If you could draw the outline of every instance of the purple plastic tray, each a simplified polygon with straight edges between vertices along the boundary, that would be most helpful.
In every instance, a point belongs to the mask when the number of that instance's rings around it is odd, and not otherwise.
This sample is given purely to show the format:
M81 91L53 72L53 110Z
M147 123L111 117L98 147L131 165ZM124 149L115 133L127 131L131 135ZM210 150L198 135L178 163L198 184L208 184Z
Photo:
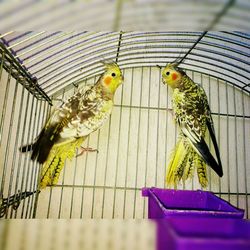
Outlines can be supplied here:
M181 216L183 217L170 217L167 219L157 220L157 249L160 250L215 250L250 250L250 222L245 220L225 218L216 218L212 217L208 218L190 218Z
M153 188L142 188L142 196L145 196L149 198L148 203L148 217L151 219L157 219L170 217L175 216L182 216L205 217L235 218L243 218L244 214L244 210L236 208L229 203L222 199L216 196L211 192L197 190L199 191L179 190L163 189Z

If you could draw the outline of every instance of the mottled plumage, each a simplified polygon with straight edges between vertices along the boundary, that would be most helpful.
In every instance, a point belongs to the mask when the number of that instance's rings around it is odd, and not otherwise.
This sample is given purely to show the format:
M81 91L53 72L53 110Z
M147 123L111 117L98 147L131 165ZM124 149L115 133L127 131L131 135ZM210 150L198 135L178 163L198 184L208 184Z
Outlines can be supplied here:
M49 184L56 184L61 170L64 164L65 159L75 157L76 150L88 135L100 128L104 122L108 119L111 113L113 105L113 97L118 86L122 83L123 79L122 73L117 64L113 63L105 64L106 70L100 77L96 84L90 87L86 87L81 89L71 97L60 107L54 110L42 131L34 143L30 145L22 147L20 151L24 152L32 150L31 160L36 160L43 165L41 183L41 187L45 187Z
M206 94L203 88L199 85L193 82L183 71L173 64L168 64L162 73L163 84L167 84L173 88L173 93L172 102L175 120L178 124L181 130L178 141L174 150L168 167L167 180L168 185L172 185L176 186L181 179L185 181L186 180L193 177L194 168L196 169L201 186L206 187L208 182L207 179L206 168L206 164L210 166L220 177L223 175L220 157L218 147L215 136L212 118ZM213 143L217 158L217 162L210 152L204 138L207 128Z

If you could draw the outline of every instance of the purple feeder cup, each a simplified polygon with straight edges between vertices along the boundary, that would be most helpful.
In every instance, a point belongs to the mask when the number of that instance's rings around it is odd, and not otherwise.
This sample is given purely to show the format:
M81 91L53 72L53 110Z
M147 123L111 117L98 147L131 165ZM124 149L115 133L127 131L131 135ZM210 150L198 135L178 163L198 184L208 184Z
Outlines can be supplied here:
M199 191L180 190L162 189L151 187L153 188L142 188L142 196L148 197L148 219L157 219L166 218L174 216L182 216L205 217L233 218L243 218L244 214L244 210L236 208L229 203L213 194L212 192L197 190Z
M225 250L245 250L250 249L250 222L242 219L244 215L244 210L236 208L224 200L216 196L212 192L202 191L175 190L152 188L143 188L142 193L143 197L148 197L148 217L155 220L157 227L157 250L212 250L216 249Z

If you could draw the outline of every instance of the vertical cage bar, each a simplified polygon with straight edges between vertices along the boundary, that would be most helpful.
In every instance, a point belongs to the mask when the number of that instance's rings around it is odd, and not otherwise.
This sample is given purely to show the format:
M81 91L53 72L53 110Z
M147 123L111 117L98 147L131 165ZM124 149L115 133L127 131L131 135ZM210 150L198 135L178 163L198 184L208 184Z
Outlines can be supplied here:
M97 164L98 158L98 154L97 152L95 160L94 175L93 191L92 202L91 217L92 218L94 218L94 214L95 202L95 196L96 184L96 180ZM100 138L100 130L98 130L97 146L97 150L99 148Z
M17 123L18 124L16 133L15 146L14 155L16 155L13 160L11 168L11 173L9 182L8 197L11 195L11 192L14 180L14 173L16 164L16 160L19 159L20 156L17 155L18 141L20 137L20 133L21 121L22 113L21 111L23 106L24 96L24 88L25 87L21 86L22 90L21 97L19 112ZM12 218L13 212L13 208L11 208L10 218ZM18 171L18 165L16 170ZM16 178L16 182L18 179L19 178ZM16 198L15 196L14 201ZM16 195L16 190L15 193Z
M209 82L209 106L211 106L211 77L210 75L208 76ZM209 183L209 191L211 191L211 182L212 182L211 178L212 174L211 176L211 171L212 171L210 167L208 169ZM209 136L209 148L211 148L211 139Z
M31 183L30 187L30 191L38 191L37 186L38 186L37 183L38 178L37 178L39 175L39 163L37 162L33 162L32 171ZM42 115L42 107L43 101L38 101L38 102L40 105L39 112L38 110L37 123L36 127L34 130L36 135L38 135L40 133L39 128L41 126L39 126L42 121L41 119ZM33 211L37 208L35 208L36 204L36 200L37 194L34 194L30 197L29 197L31 200L31 204L29 214L29 218L32 218L32 209ZM33 180L33 184L32 186L32 182ZM27 208L27 212L28 214L28 210ZM35 138L34 136L33 138Z
M24 189L26 186L26 179L28 175L29 160L28 159L30 155L26 153L24 156L23 169L21 184L21 191L27 191ZM32 115L32 110L30 110L30 114L28 127L28 131L31 131ZM25 205L26 203L26 199L24 199L21 212L21 218L23 218L24 214ZM33 95L31 101L33 103L29 104L31 103L27 103L27 106L33 107L35 98ZM28 132L27 140L26 144L27 143L30 141L31 137L29 133ZM24 131L23 132L24 134Z
M15 189L15 195L18 191L18 187L20 179L21 178L21 184L22 186L23 177L22 177L19 176L21 175L23 176L23 172L22 170L22 174L21 172L21 168L23 170L21 167L21 163L23 158L23 154L19 154L18 159L18 164L17 173ZM27 94L27 98L26 103L24 115L23 127L21 141L21 145L24 145L24 139L25 129L27 122L27 116L29 104L30 97L31 95L29 91ZM15 212L15 219L17 216L17 209Z
M0 81L1 83L3 69L4 59L5 61L5 55L4 51L2 51L2 55L0 67Z
M169 155L168 150L168 142L167 144L168 138L167 139L168 133L167 135L168 127L168 120L169 114L167 110L169 109L169 87L170 86L166 85L167 92L167 96L166 99L167 97L166 104L167 102L166 113L166 119L165 117L166 121L165 132L166 136L165 141L165 168L164 185L165 190L167 187L166 183L167 171L168 162L167 161L167 156Z
M49 200L47 212L47 215L46 216L48 220L50 217L50 210L51 204L52 194L53 190L51 186L49 186L50 191L49 192Z
M34 190L40 191L39 190L40 184L40 180L42 172L42 165L38 163L37 162L36 168L37 166L37 174L36 183L34 183ZM47 102L42 102L44 107L43 106L42 118L41 122L43 123L41 124L38 123L37 130L37 131L41 130L45 120L46 116L46 108ZM36 216L37 209L39 196L39 192L38 191L35 195L34 207L33 211L32 218L35 218ZM49 104L47 107L48 110L49 106Z
M159 161L158 157L159 141L159 129L160 119L159 115L160 115L159 111L160 105L160 87L161 75L161 71L159 71L159 79L158 90L158 94L157 111L157 129L156 138L157 136L156 141L156 158L155 175L155 186L157 186L158 180L158 171L159 165L158 167L159 162L157 161Z
M34 191L32 189L32 185L33 181L35 181L34 175L34 171L36 167L36 162L30 160L29 163L29 168L28 177L26 183L26 190ZM39 100L36 100L36 105L34 117L32 129L32 141L34 141L36 130L36 123L39 118L38 108L39 102ZM31 200L33 200L33 197L35 195L29 196L27 200L27 205L26 209L25 218L28 218L29 206L31 210L32 208L32 204ZM29 177L30 175L30 179Z
M83 216L84 199L85 184L86 176L87 164L88 156L88 152L86 152L86 155L84 165L84 172L82 186L82 194L81 203L80 218L84 217ZM87 139L87 147L89 147L89 136ZM86 87L87 82L85 79L85 85Z
M235 131L235 148L236 160L235 164L236 162L236 185L237 201L237 208L239 205L239 185L238 181L239 177L238 164L238 150L237 152L238 139L237 132L238 134L237 121L237 114L236 101L236 97L235 86L233 86L233 93L234 97L233 99L234 111L234 115Z
M118 170L119 151L120 147L121 127L122 114L123 94L123 86L122 84L121 97L119 123L119 130L117 146L116 167L115 165L115 181L114 188L113 201L113 205L112 218L114 218L115 209L116 201L117 182ZM120 15L122 2L119 0L117 3L117 9L115 23L116 28L118 28L119 24ZM118 63L119 55L121 46L122 38L122 31L120 31L118 43L116 58L116 63ZM124 75L124 70L123 72L123 77ZM98 138L99 140L99 137Z
M226 104L227 116L227 152L229 152L229 110L228 103L229 105L228 90L228 84L226 81L226 100L227 106ZM230 202L231 199L230 194L231 187L230 182L230 176L229 159L229 154L227 154L227 167L228 181L227 179L228 183L228 201Z
M86 154L84 166L85 166L84 169L84 173L82 187L82 194L81 209L81 219L83 215L84 201L84 194L85 188L86 172L87 164L88 156L88 152L86 152ZM88 136L87 143L87 147L89 147L89 138Z
M109 119L108 134L107 141L106 158L105 165L104 182L103 198L102 205L102 214L101 218L104 218L104 209L105 203L106 187L107 172L108 162L108 158L110 145L110 141L111 127L111 115Z
M62 203L64 191L65 174L66 164L67 166L66 162L65 160L63 170L62 169L63 174L62 179L62 184L60 196L59 209L58 214L58 218L62 218L61 217ZM62 99L64 99L65 93L65 89L63 89ZM50 202L51 202L52 186L50 189Z
M113 201L113 205L112 218L116 217L115 216L115 208L116 202L117 184L117 180L119 167L118 162L119 162L120 150L121 131L122 120L123 110L122 106L123 102L123 96L124 88L123 86L125 85L122 85L121 96L120 106L119 123L119 129L118 138L117 151L115 173L115 179L114 190ZM124 76L124 72L123 70L123 74Z
M11 110L10 122L8 135L7 140L5 155L4 160L4 169L6 169L8 164L9 151L12 132L13 127L14 111L15 111L17 95L18 81L16 81L15 86L13 100ZM4 174L1 190L3 191L5 183L5 176ZM8 215L8 207L6 213L6 219ZM8 197L8 204L9 202L9 195ZM10 176L12 175L13 171L11 171L11 175ZM5 173L6 175L6 170Z
M49 190L50 188L49 201L47 212L47 218L49 218L50 210L51 201L52 193L52 188L50 185ZM51 106L48 106L46 114L46 121L47 121L50 115L51 111ZM42 165L41 167L41 173L42 171Z
M6 86L4 99L3 108L0 124L0 145L1 147L2 140L2 136L4 124L4 121L6 113L7 105L7 101L9 92L11 77L12 66L8 75L7 84ZM2 175L1 182L1 187L0 194L4 195L3 194L4 190L4 186L6 175L6 169L7 167L4 159L3 171L1 177Z
M32 113L32 109L30 115L29 127L28 131L32 131L32 133L28 133L28 138L27 143L29 143L29 141L33 140L34 136L34 122L36 118L37 106L37 101L33 95L32 101L32 105L31 106L33 109L35 104L35 114ZM23 178L24 176L24 179L23 186L21 186L21 190L27 191L30 174L30 168L31 164L30 155L26 154L25 156L25 160L24 164L25 168ZM30 197L28 197L28 202L27 199L25 199L23 201L23 205L22 210L21 217L25 216L26 219L27 217L27 212L26 214L29 205L29 201ZM25 210L25 204L26 206L26 213ZM33 121L32 122L33 115L34 117ZM27 205L26 203L27 201Z
M220 91L219 82L217 78L216 80L217 86L217 90L218 96L217 94L218 99L217 97L218 109L218 117L217 115L218 119L218 146L220 150L220 121L221 123L220 118L221 120L220 111L221 113L220 108ZM217 176L219 184L219 195L221 198L221 178Z
M0 145L1 147L2 140L2 136L4 124L4 121L6 113L7 103L9 92L11 78L12 66L10 68L10 72L8 74L7 84L6 85L4 98L3 107L0 123Z
M30 156L29 154L27 165L27 171L25 187L25 191L30 190L28 189L32 182L32 176L34 165L34 161L32 161L30 160ZM28 131L32 131L30 140L31 138L32 142L34 139L35 125L37 116L38 100L35 100L34 98L35 104L35 113L30 116L33 117L33 118L32 124L31 127L33 129ZM24 212L25 214L25 218L27 218L30 204L30 200L31 198L30 196L25 199L24 200L23 204L27 203L26 204L26 211ZM33 108L33 105L32 106Z
M245 192L245 200L246 214L246 218L249 219L249 215L248 200L248 188L247 175L247 171L246 154L246 137L247 136L243 136L243 160L244 168ZM245 111L245 105L244 96L244 92L245 91L241 90L242 104L243 126L243 131L244 135L245 135L246 127L245 120L246 122Z
M141 117L142 95L143 77L143 66L142 68L140 85L141 87L141 92L140 94L139 109L138 125L137 132L137 145L136 162L136 167L135 182L135 186L134 203L133 214L133 218L135 218L136 205L137 197L137 185L138 177L139 159L139 152L140 142L140 138L141 132L140 134L141 122Z
M130 97L129 113L128 124L129 124L128 131L127 149L126 165L125 176L124 191L124 195L123 212L123 220L125 217L126 199L127 195L127 189L128 171L128 158L129 152L130 140L131 126L131 122L132 100L133 87L134 81L134 68L132 68L131 86Z
M192 190L194 190L194 178L192 178ZM192 71L192 79L194 82L194 71ZM197 43L193 46L194 48L199 41L197 41ZM189 52L191 52L192 49L191 48ZM193 171L195 172L195 168ZM199 37L201 38L204 36ZM204 33L204 35L205 35L205 34ZM175 142L175 144L176 144L176 143Z
M76 175L78 163L77 165L77 155L75 158L74 170L73 179L73 183L71 197L71 201L70 212L70 216L68 217L72 218L73 205L74 201L75 185ZM74 95L77 91L77 88L79 87L75 86L74 89Z
M78 163L77 165L78 161L76 156L75 158L74 170L73 179L73 183L71 195L71 200L70 209L70 213L69 217L70 219L72 218L73 208L74 202L75 186L76 175L77 169Z
M146 148L147 146L146 155L146 166L145 173L144 186L147 187L147 181L148 165L148 158L149 154L148 150L149 142L149 122L150 110L148 107L148 112L147 112L148 117L147 124L147 137ZM149 108L150 107L150 103L151 89L151 85L149 81L149 86L148 103L147 102ZM143 205L143 218L145 218L146 214L145 215L146 206L146 202L144 198ZM149 79L151 79L151 67L149 67Z

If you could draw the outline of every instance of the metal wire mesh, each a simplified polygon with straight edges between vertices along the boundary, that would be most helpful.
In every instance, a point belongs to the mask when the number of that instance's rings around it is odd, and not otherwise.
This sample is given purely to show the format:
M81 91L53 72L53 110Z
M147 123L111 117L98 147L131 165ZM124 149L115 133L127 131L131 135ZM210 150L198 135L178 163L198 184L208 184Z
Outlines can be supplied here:
M249 34L238 32L207 32L190 52L190 49L201 36L202 32L77 32L70 33L56 32L31 32L21 33L15 32L2 36L5 46L15 51L15 56L21 64L30 74L38 79L39 86L50 96L56 106L59 98L65 99L76 91L78 86L93 84L102 70L99 61L104 58L117 60L124 73L125 81L115 98L115 106L110 120L98 131L93 134L86 140L85 145L98 149L99 153L88 153L67 163L58 184L24 200L15 212L11 207L5 217L68 218L147 218L147 206L140 194L140 189L145 186L164 187L166 167L171 150L175 144L178 131L167 108L171 108L171 90L161 83L161 71L155 64L162 66L186 55L185 59L180 65L194 81L202 85L206 91L213 115L225 175L220 179L209 169L209 189L239 207L246 209L246 217L249 216L249 170L246 166L250 159L248 154L250 147L249 134L250 130L249 41ZM3 100L0 106L3 110L1 124L1 160L2 172L2 192L5 198L22 191L36 191L36 182L40 167L31 162L28 155L20 155L17 148L37 135L48 115L50 105L42 101L38 101L18 84L13 83L11 71L2 70ZM198 179L178 187L185 189L199 189ZM14 122L18 127L14 129L8 125ZM11 110L15 111L13 116L7 116ZM17 92L9 90L17 85ZM24 97L19 93L22 89Z
M18 154L18 147L24 143L34 138L40 129L44 122L47 107L49 106L49 99L46 94L43 97L43 92L38 85L34 85L32 81L27 75L25 78L22 69L17 67L17 62L11 59L6 51L2 50L0 74L1 85L0 100L0 109L1 113L0 128L0 168L1 174L0 179L1 187L0 191L1 199L1 216L10 217L31 217L34 209L35 197L35 193L31 193L37 191L36 183L39 171L38 165L30 161L27 155L26 156ZM18 204L24 199L22 205ZM43 98L47 102L39 100ZM29 195L34 194L33 197Z

